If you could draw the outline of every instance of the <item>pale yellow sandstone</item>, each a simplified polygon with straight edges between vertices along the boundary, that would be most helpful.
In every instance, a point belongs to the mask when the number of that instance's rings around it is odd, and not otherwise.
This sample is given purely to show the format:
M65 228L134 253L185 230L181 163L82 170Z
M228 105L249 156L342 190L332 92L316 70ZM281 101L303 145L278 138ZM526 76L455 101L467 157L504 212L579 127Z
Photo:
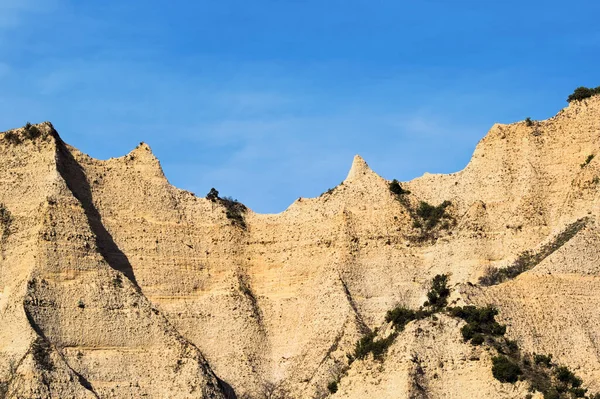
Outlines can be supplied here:
M459 321L445 315L409 324L394 342L383 361L358 360L348 366L347 356L363 333L378 327L386 335L385 312L400 303L417 309L424 301L430 279L438 273L450 273L455 303L492 304L500 310L499 319L508 326L507 336L517 341L524 352L552 353L557 361L574 369L592 391L600 391L600 276L597 221L600 177L598 158L581 167L587 156L600 150L600 97L570 104L553 118L533 124L495 125L477 147L467 168L451 175L426 175L401 185L412 192L401 202L390 191L387 183L357 155L343 184L317 198L300 198L279 215L245 213L246 228L233 224L220 204L170 186L150 148L143 143L125 157L97 161L62 142L49 123L40 124L41 137L14 145L0 138L0 200L13 215L9 236L0 243L0 381L8 382L8 397L223 398L231 385L239 398L322 398L328 396L327 383L340 379L336 398L521 398L527 394L527 383L502 384L491 375L491 349L473 347L462 341ZM488 266L506 267L524 250L538 250L580 218L588 218L585 227L529 271L508 282L486 288L475 285ZM448 200L456 225L437 231L432 241L416 242L411 212L422 199L436 205ZM32 356L31 344L40 338L48 342L54 370L46 371Z

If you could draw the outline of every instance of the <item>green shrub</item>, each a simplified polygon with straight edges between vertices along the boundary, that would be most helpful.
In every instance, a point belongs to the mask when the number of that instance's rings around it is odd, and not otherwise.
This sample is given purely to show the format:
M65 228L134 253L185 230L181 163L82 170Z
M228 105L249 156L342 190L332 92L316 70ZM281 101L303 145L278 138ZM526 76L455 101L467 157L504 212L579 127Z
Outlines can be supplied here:
M206 194L206 199L210 200L212 202L216 202L219 198L219 193L213 186L213 189L212 187L207 195Z
M229 197L225 197L220 199L221 203L226 209L226 217L231 220L233 225L237 225L245 229L246 225L244 215L247 209L245 205L240 202Z
M494 336L501 336L505 334L506 330L506 326L500 325L495 319L495 317L498 313L497 309L490 306L481 308L470 305L468 306L460 307L456 307L449 309L450 315L464 320L468 323L461 328L461 333L465 341L469 341L473 339L476 334L482 334Z
M404 190L396 179L393 179L389 184L389 188L392 193L399 196L400 195L410 194L410 190Z
M530 391L537 391L543 393L549 392L552 387L552 380L547 369L541 366L536 366L535 364L523 362L522 370L524 379L528 381L530 387Z
M428 299L424 306L429 306L435 309L439 310L443 308L447 305L447 299L450 294L450 290L447 286L449 276L445 274L437 275L433 278L430 289L427 295Z
M472 335L471 342L472 345L478 346L482 344L483 344L484 340L485 340L483 334L479 333L476 333Z
M534 361L536 365L541 365L547 368L550 368L552 364L551 362L552 358L552 355L534 354Z
M213 202L217 202L222 205L225 209L227 219L230 219L233 225L237 225L245 229L246 225L244 214L248 208L238 201L230 197L225 197L221 198L218 191L214 188L211 189L205 198Z
M40 136L41 134L40 130L35 126L31 125L28 121L24 128L24 134L26 138L32 140Z
M416 312L410 309L400 306L388 311L385 319L387 323L392 322L394 328L398 331L402 331L407 324L412 321L416 319Z
M565 366L561 366L556 369L556 376L558 380L566 384L570 384L574 388L579 388L582 384L582 380L578 377Z
M514 340L506 339L505 337L505 345L508 353L513 354L517 354L519 350L517 342ZM505 326L503 329L504 329L505 332Z
M396 337L396 333L392 334L385 338L376 340L377 330L369 333L362 337L356 344L354 353L351 359L364 359L369 353L373 354L374 359L381 360L383 356Z
M8 143L13 145L17 145L21 143L21 140L18 134L12 131L9 131L4 134L4 140Z
M582 100L591 97L595 95L600 94L600 86L595 88L591 88L583 87L584 86L576 88L572 94L568 96L567 101L569 102Z
M474 326L468 323L461 328L461 336L462 334L464 341L468 341L472 339L476 333Z
M575 388L571 388L569 391L574 397L579 398L583 398L587 392L587 389L581 388L582 387L579 387Z
M422 307L416 311L403 306L399 306L387 312L385 319L387 323L391 322L397 331L402 331L407 324L414 320L420 320L430 316L443 309L447 304L447 299L450 294L450 290L447 285L449 275L437 275L433 278L427 295L428 299L423 305L431 309L424 309Z
M493 364L492 369L493 376L498 380L502 382L515 383L519 377L522 373L521 369L518 364L512 361L507 357L502 355L500 356L496 356L491 359Z
M338 391L338 382L336 381L331 381L328 385L327 387L330 393L334 394L335 393Z
M416 213L424 222L425 228L429 230L433 229L440 221L443 218L451 218L449 214L446 212L446 208L451 205L451 201L445 201L441 204L437 206L433 206L424 201L421 201L417 209Z
M580 167L583 168L586 166L594 159L595 155L591 154L590 154L582 164L580 164Z

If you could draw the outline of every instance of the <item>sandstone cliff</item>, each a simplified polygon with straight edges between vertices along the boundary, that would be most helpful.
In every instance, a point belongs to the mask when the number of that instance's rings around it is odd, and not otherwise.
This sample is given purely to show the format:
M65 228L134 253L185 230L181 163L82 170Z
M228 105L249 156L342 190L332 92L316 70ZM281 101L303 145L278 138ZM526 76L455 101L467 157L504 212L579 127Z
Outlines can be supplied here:
M390 328L384 321L386 312L398 304L418 308L424 301L430 279L437 274L449 274L454 304L495 305L510 337L527 353L552 353L557 361L576 371L591 391L600 391L600 285L598 211L600 168L596 156L600 145L600 97L574 102L548 121L493 126L464 170L451 175L427 175L401 185L411 192L400 197L390 191L389 182L374 173L358 155L343 183L317 198L300 198L281 214L261 215L221 199L204 199L170 186L150 148L143 143L125 157L96 161L63 142L49 123L8 131L0 137L0 203L5 210L0 247L0 397L193 398L322 398L330 395L327 384L339 380L335 398L473 397L520 398L527 394L526 382L502 383L491 376L491 348L474 347L461 339L461 321L444 315L411 323L397 337L382 360L370 358L347 362L358 338L378 327L381 334ZM527 250L535 261L520 276L489 287L477 283L488 267L505 268ZM415 211L422 200L437 206L447 200L447 226L428 229L420 226Z

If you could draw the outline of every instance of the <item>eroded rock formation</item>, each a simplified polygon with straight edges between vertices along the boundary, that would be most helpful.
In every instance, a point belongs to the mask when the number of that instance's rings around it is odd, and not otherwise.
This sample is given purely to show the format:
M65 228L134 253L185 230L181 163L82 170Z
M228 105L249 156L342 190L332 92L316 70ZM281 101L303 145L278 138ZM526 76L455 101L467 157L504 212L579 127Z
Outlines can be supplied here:
M0 367L0 395L9 398L227 398L322 398L330 395L327 384L339 380L335 398L475 397L520 398L528 393L525 382L502 383L492 377L489 348L475 347L462 340L459 321L445 315L412 323L400 333L382 360L369 358L348 364L347 355L365 332L390 329L384 320L386 312L399 303L416 309L423 303L430 279L437 274L450 274L453 304L495 305L510 337L529 353L552 353L557 361L577 371L591 390L600 392L600 286L598 210L600 170L596 157L600 146L600 97L574 102L551 119L532 123L496 124L480 142L469 165L457 174L424 176L401 185L408 192L399 195L357 155L345 182L317 198L300 198L281 214L262 215L243 208L228 208L227 203L199 197L170 186L150 148L144 143L124 157L99 162L63 142L49 122L10 131L0 135ZM488 288L477 283L489 267L506 268L524 253L533 254L525 272ZM421 200L436 206L443 203L447 218L432 226L418 214ZM563 233L578 220L584 220L577 229Z

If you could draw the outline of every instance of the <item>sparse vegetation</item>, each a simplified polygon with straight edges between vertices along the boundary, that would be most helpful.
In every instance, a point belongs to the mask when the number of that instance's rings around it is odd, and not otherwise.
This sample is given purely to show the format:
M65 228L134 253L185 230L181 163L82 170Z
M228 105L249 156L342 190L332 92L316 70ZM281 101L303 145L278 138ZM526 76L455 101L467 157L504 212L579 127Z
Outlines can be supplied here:
M534 361L536 365L541 365L549 369L552 365L551 358L552 360L552 355L534 354Z
M239 399L256 399L254 398L263 399L290 399L291 395L287 388L281 383L277 384L269 381L265 381L261 386L259 396L251 396L247 394L243 394Z
M441 274L435 276L432 281L430 289L427 295L428 300L425 302L424 306L430 306L433 310L438 311L442 310L443 308L447 306L447 300L450 294L450 290L447 286L449 276L446 274Z
M511 265L506 268L500 269L492 266L488 266L485 271L483 276L479 277L479 283L484 286L489 286L499 284L509 279L514 278L526 270L522 268L522 263L515 262L515 263Z
M245 213L247 209L245 205L236 200L231 197L225 197L221 199L221 203L225 206L226 210L226 217L231 220L233 225L237 225L245 229L246 227L245 219L243 214Z
M478 346L484 343L485 339L484 335L480 333L476 333L472 336L471 340L471 344L475 346Z
M465 340L470 340L472 345L478 346L488 342L499 354L492 358L492 375L501 382L514 383L520 379L529 382L530 392L541 392L544 398L555 398L562 399L584 397L588 390L581 387L584 382L565 366L558 366L552 363L552 355L534 354L533 357L521 354L517 342L504 338L496 338L505 334L506 326L500 324L494 319L498 312L494 307L478 308L474 306L463 306L449 309L449 314L467 321L467 325L463 326L461 332ZM589 398L595 398L592 394Z
M386 338L377 340L377 330L366 334L357 342L354 353L347 356L350 363L356 359L364 359L371 352L376 360L380 360L396 337L410 321L419 320L446 311L449 316L459 318L467 322L461 329L464 340L475 346L488 345L496 351L497 355L492 358L492 374L498 380L504 383L514 383L519 380L528 381L531 393L536 391L542 393L544 398L556 398L561 399L585 397L588 390L581 387L584 382L565 366L558 366L552 363L552 355L534 354L533 356L521 353L516 341L505 338L506 326L497 322L495 318L499 311L492 306L480 307L471 305L447 308L447 300L451 290L447 287L448 275L436 275L433 279L427 296L428 300L424 305L430 309L412 310L404 306L399 306L387 312L385 321L393 325L395 332ZM573 224L569 227L570 234L581 226ZM600 393L586 397L591 399L600 399Z
M120 274L116 274L112 281L112 283L113 287L118 288L123 288L123 282L122 278Z
M12 382L15 377L17 369L17 363L13 360L8 361L8 379L0 381L0 399L4 399L8 397L7 395L9 391Z
M399 306L387 312L385 319L387 323L391 322L395 332L385 338L377 340L377 330L369 333L364 336L357 342L354 353L348 356L350 363L355 359L363 359L371 352L376 360L381 360L387 349L393 342L399 332L403 330L408 323L415 320L420 320L433 315L433 314L442 310L446 305L450 290L447 285L449 275L435 275L431 283L430 289L427 294L428 300L423 304L430 309L421 308L415 311L403 306Z
M368 354L372 354L375 360L381 360L389 347L393 342L396 337L397 333L392 333L387 338L377 339L377 330L374 330L361 338L356 344L354 352L350 359L362 359L366 358Z
M4 134L4 140L8 143L13 145L17 145L21 143L21 140L19 136L16 132L10 131L9 131Z
M413 219L412 227L419 230L419 234L409 237L412 241L417 242L433 241L438 237L440 230L449 230L456 222L447 209L451 205L451 201L445 201L436 207L422 200L416 210L411 209L409 205L405 204L409 212ZM435 228L439 226L439 230Z
M582 164L580 164L580 167L583 169L585 167L594 159L595 155L591 154L590 154Z
M40 130L35 126L28 122L27 122L25 126L24 127L24 136L28 139L32 140L40 136L41 134Z
M400 306L388 311L386 315L385 322L391 322L397 331L402 331L407 324L412 321L417 319L417 315L415 311L407 308L403 306Z
M432 229L444 218L449 219L452 217L446 212L446 208L451 205L451 201L445 201L437 206L433 206L424 201L421 201L417 209L416 214L422 219L424 223L424 227L428 230Z
M46 371L50 371L54 370L54 365L50 356L51 349L48 341L41 337L37 337L33 342L31 348L31 352L35 362L41 369Z
M534 267L561 247L572 238L587 225L588 218L581 218L568 226L550 242L544 245L538 252L526 251L520 254L516 260L512 264L505 268L501 269L491 266L486 269L483 276L479 278L479 283L484 286L488 286L495 285L516 277L522 273Z
M0 203L0 229L1 233L0 240L3 241L7 239L11 232L11 227L13 219L11 212L9 211L4 203Z
M544 356L544 361L533 365L529 362L527 358L523 359L521 367L523 371L523 379L527 380L530 384L530 391L537 391L542 393L544 398L556 398L561 399L587 397L591 399L600 398L599 394L593 394L586 396L587 389L582 388L583 381L565 366L560 366L545 362L549 358ZM533 355L535 359L539 355Z
M257 301L248 281L247 277L240 274L239 276L238 274L238 286L239 290L243 293L243 295L250 299L253 304L253 306L258 307Z
M497 379L502 382L506 382L513 383L517 381L519 377L522 373L521 369L518 364L514 362L507 357L502 355L491 358L493 363L492 370L493 376Z
M321 194L321 196L327 195L331 195L338 187L343 185L343 182L340 183L340 184L332 188L329 188L328 190Z
M498 323L495 319L495 317L498 313L497 309L490 306L486 307L478 307L470 305L469 306L450 308L449 313L451 316L460 318L466 321L468 323L460 329L464 340L466 341L470 341L478 335L500 336L504 335L506 331L506 327ZM478 336L476 342L481 340Z
M561 382L565 384L569 385L573 388L579 388L582 384L584 382L565 366L558 366L555 371L557 379Z
M338 390L338 382L336 381L331 381L328 385L327 387L330 393L333 394L337 392Z
M398 196L409 194L410 194L410 191L408 190L403 189L398 181L399 180L393 179L389 184L389 188L392 193Z
M595 88L590 88L584 87L582 86L575 89L573 93L568 96L567 101L567 102L578 101L589 98L595 95L600 94L600 86Z
M529 127L534 126L534 124L533 120L529 117L528 116L525 120L526 125Z
M236 200L231 197L220 197L218 192L215 188L211 188L211 189L205 198L211 201L211 202L218 203L224 207L227 219L230 219L232 225L236 225L244 229L246 228L246 224L244 214L248 208L245 205Z
M21 144L23 142L23 138L26 139L32 140L42 135L42 132L38 128L38 127L33 125L28 121L23 128L23 133L21 135L15 131L9 131L5 133L3 138L8 144L15 145ZM52 131L55 132L53 128L52 127Z
M213 202L217 202L219 199L219 193L215 188L211 188L209 192L206 196L206 200L207 199Z

